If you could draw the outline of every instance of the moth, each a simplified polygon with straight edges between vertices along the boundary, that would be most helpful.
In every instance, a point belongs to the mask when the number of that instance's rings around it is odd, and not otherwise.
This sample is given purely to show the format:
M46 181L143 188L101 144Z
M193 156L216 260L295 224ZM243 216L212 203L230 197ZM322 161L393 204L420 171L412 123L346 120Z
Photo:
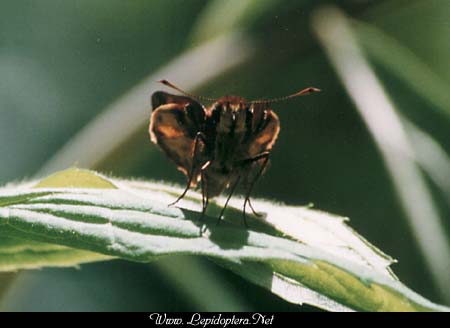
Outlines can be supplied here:
M181 195L170 205L174 205L184 197L190 188L195 187L200 184L202 195L202 217L204 216L210 199L221 194L225 189L229 188L229 194L218 218L218 223L222 217L229 201L237 186L241 181L244 188L243 220L246 227L246 208L248 204L254 214L259 215L254 209L250 201L250 196L256 182L265 171L269 163L270 154L280 131L280 123L277 115L269 108L272 103L320 91L319 89L310 87L285 97L268 100L259 100L247 102L244 98L237 96L225 96L215 99L190 95L165 79L159 82L183 94L176 95L160 91L153 93L151 100L153 109L150 120L149 131L151 141L157 145L176 165L178 169L184 173L187 179L187 184ZM212 102L211 106L204 106L199 100Z

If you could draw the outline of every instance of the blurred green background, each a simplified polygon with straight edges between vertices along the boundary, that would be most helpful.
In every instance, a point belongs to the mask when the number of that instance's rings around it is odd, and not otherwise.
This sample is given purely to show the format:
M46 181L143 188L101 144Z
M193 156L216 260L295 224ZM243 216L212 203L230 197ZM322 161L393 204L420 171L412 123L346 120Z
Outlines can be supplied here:
M280 118L282 130L272 154L272 165L255 189L254 195L296 205L314 204L316 208L349 217L351 226L376 246L399 261L392 268L403 283L430 300L447 304L425 264L380 153L319 43L311 28L311 14L325 4L338 6L351 18L371 25L406 49L437 78L425 81L433 91L436 84L441 88L450 85L450 2L445 0L368 1L363 0L317 1L236 0L232 1L174 0L133 1L107 0L86 1L26 0L0 2L0 184L35 176L42 166L88 123L131 88L178 56L220 34L238 31L252 42L254 52L239 65L203 82L192 92L211 97L233 94L252 99L282 96L308 86L321 87L321 94L273 105ZM83 265L77 269L48 269L0 275L0 311L42 310L142 311L225 310L293 311L314 309L290 304L203 259L182 257L166 259L147 265L118 261ZM389 53L388 46L368 35L358 34L373 69L401 114L424 131L448 153L450 149L450 105L447 94L440 92L441 100L414 87L409 79L393 71L390 60L404 72L414 75L416 71L402 59L402 53ZM150 112L149 107L141 109L148 114L140 130L118 144L116 150L94 168L121 177L135 177L184 183L184 178L149 140L146 126ZM427 178L446 236L450 235L450 196ZM370 56L374 49L389 54L385 61ZM148 97L160 87L155 83L148 91ZM122 127L113 125L109 131L113 135ZM159 76L168 79L177 84L176 76Z

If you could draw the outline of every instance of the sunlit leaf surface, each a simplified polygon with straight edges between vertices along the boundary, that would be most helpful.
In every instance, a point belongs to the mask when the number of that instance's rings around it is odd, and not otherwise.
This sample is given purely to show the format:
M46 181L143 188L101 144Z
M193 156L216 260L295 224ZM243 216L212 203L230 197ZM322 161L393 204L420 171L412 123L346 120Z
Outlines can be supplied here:
M110 179L89 171L69 169L41 181L3 187L0 192L0 270L6 271L47 266L65 266L117 257L133 261L148 262L163 256L182 254L204 256L293 303L307 303L329 310L406 311L429 310L448 310L426 300L408 289L398 281L388 268L392 260L362 238L347 226L343 218L305 207L290 207L261 200L253 202L255 207L265 215L261 218L249 216L250 229L246 229L242 222L242 214L238 209L242 200L236 199L226 213L225 221L218 225L215 219L221 206L213 204L207 218L199 222L200 198L194 193L178 207L167 206L179 192L181 188L155 183ZM77 177L81 177L82 185L74 183ZM64 180L71 187L64 187Z

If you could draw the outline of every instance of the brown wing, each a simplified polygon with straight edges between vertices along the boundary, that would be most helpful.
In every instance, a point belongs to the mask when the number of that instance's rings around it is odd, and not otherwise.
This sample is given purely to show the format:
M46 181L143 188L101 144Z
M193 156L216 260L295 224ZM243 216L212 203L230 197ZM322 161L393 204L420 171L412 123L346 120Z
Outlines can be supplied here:
M205 119L205 110L203 106L195 100L188 97L179 96L168 94L164 92L155 92L152 96L152 102L154 110L151 117L149 130L151 141L158 145L186 176L189 176L194 160L196 160L193 155L195 137L197 133L202 131ZM198 179L193 179L194 182Z
M278 136L280 129L280 125L278 117L274 112L267 108L265 104L254 103L251 108L252 116L248 127L251 131L247 143L247 155L249 159L257 156L264 152L271 150Z
M154 110L156 110L159 106L171 103L174 103L182 105L191 104L194 106L198 107L203 109L203 106L194 99L189 97L170 94L162 91L158 91L153 93L151 98L153 111Z

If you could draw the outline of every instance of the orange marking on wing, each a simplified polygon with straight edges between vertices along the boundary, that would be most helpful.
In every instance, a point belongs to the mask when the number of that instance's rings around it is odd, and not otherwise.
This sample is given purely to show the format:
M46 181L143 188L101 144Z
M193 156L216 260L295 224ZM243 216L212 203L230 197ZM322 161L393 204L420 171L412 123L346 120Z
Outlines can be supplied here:
M166 137L169 138L173 138L184 137L185 135L184 131L181 130L168 125L164 125L159 127L158 126L158 131Z
M259 145L264 144L268 142L274 138L274 134L273 131L265 131L255 140Z

